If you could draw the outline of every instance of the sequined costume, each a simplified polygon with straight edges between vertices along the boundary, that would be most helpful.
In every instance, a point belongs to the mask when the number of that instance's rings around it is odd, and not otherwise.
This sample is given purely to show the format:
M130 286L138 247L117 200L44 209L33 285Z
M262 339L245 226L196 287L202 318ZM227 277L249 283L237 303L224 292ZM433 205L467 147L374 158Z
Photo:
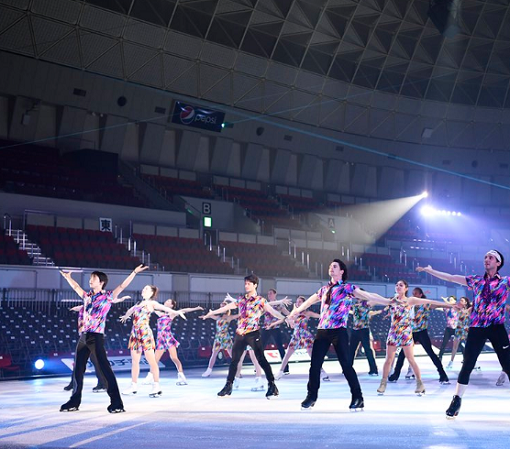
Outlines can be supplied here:
M302 313L297 315L294 321L295 325L291 339L288 346L289 349L308 349L312 347L314 338L313 334L308 330L308 324L309 316Z
M173 347L177 348L180 344L175 338L171 330L171 325L174 318L168 315L163 315L158 319L157 324L157 333L156 350L167 350Z
M132 314L133 324L129 340L128 349L137 351L141 350L146 351L155 349L155 343L153 333L150 324L150 316L152 311L148 309L147 304L142 303L135 306Z
M219 318L216 322L216 331L213 346L213 351L226 350L230 350L233 344L231 336L229 332L229 327L230 321L226 319Z
M405 301L399 301L395 300L390 303L391 323L390 328L386 342L388 346L409 346L413 344L412 331L412 320L411 313L412 307Z

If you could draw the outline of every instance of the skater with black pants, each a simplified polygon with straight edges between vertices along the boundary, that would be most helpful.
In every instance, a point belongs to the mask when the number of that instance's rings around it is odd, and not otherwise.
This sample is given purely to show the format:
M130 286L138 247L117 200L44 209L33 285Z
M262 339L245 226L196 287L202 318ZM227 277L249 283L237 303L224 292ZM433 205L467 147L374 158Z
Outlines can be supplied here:
M257 295L257 288L259 283L259 279L255 274L244 277L245 283L245 295L237 299L230 302L226 305L215 310L211 310L201 318L206 319L214 315L220 315L236 308L238 308L239 317L232 350L232 359L230 364L226 383L224 387L217 395L222 397L231 395L233 388L233 384L240 360L247 346L252 348L258 361L266 376L268 383L268 389L265 398L270 399L279 395L278 390L274 382L275 379L270 366L264 355L260 333L260 327L259 322L261 317L264 312L270 313L283 321L285 317L277 311L261 296ZM226 297L230 300L234 298Z
M439 359L443 360L442 359L447 345L451 339L455 334L458 322L458 313L455 309L451 309L446 312L446 319L447 323L446 327L444 331L443 338L440 349L439 354ZM456 304L456 298L452 296L447 299L450 303Z
M440 359L433 350L430 338L428 332L428 324L431 308L440 308L430 305L423 305L414 306L414 317L412 320L412 337L415 344L419 342L434 364L439 374L439 382L442 384L450 384L449 379L445 371ZM393 373L388 378L389 382L396 382L400 375L404 363L405 355L404 351L400 351ZM427 298L420 287L413 288L413 292L412 296L418 298Z
M463 395L468 386L470 375L476 364L477 359L483 348L487 339L491 342L504 372L508 375L510 374L510 342L504 326L506 302L509 294L510 286L508 277L499 275L499 270L504 266L504 257L499 251L491 249L487 252L484 258L485 274L472 276L453 275L435 270L429 265L425 267L418 267L417 271L426 273L443 280L464 285L473 291L473 301L470 319L471 320L464 352L464 362L458 377L456 392L446 413L447 419L453 419L458 415L461 405Z
M106 379L107 385L107 391L111 402L107 409L111 413L125 412L115 376L108 361L104 345L104 333L107 314L112 304L126 299L127 297L119 298L119 294L129 285L137 274L147 269L149 269L140 264L114 291L104 291L109 279L105 273L98 271L91 272L89 283L90 289L88 293L83 290L76 281L72 280L72 271L59 271L73 289L84 300L84 327L76 348L74 384L73 393L69 401L61 406L60 411L77 411L81 403L84 373L91 353L95 354L100 369Z
M98 380L98 384L91 390L96 393L101 392L106 392L107 388L107 384L106 379L103 374L99 368L97 360L95 354L91 353L90 359L94 367L96 376ZM84 309L83 305L79 305L68 309L71 311L78 312L78 333L80 337L81 333L82 335L84 322L83 321L83 315ZM70 383L64 388L65 391L69 391L73 390L74 386L74 365L73 367L73 371Z

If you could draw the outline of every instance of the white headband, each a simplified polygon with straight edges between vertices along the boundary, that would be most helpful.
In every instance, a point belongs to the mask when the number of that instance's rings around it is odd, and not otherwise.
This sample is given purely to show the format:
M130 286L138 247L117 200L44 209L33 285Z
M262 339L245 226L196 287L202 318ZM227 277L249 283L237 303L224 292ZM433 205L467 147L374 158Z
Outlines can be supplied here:
M487 252L486 255L491 255L495 257L498 262L501 262L501 256L498 252L494 250L491 250Z

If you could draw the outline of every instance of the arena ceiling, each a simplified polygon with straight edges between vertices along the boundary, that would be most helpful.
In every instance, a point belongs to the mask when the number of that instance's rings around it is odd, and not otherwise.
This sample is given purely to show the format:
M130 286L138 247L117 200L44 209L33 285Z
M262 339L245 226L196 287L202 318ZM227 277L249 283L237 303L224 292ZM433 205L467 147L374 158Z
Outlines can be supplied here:
M412 113L396 103L405 105L404 99L431 100L441 105L459 105L482 108L510 109L510 15L509 0L463 0L459 21L460 33L449 40L443 37L428 17L429 0L0 0L0 48L12 52L235 107L254 112L282 117L318 126L346 131L345 120L339 125L338 115L345 117L347 106L353 118L360 117L370 108L381 111L381 115L367 121L368 128L353 131L370 134L391 112ZM398 138L398 131L389 126L387 138Z

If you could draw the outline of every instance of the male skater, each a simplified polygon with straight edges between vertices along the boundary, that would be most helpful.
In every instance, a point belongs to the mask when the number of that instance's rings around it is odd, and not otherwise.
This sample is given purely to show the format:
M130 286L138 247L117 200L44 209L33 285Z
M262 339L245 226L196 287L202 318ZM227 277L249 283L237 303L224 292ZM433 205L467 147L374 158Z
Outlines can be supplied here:
M245 295L237 299L230 302L226 305L215 310L210 310L206 315L202 316L203 320L209 318L213 315L220 315L230 310L237 308L239 316L232 351L232 357L225 386L217 395L222 397L231 395L233 388L233 383L240 359L248 344L252 348L258 361L266 376L268 383L268 389L265 398L270 399L278 396L279 392L274 382L275 379L270 366L264 355L260 334L260 327L259 322L261 317L264 312L268 312L282 320L286 318L277 311L268 303L266 299L257 294L257 288L259 283L259 279L256 275L252 274L244 278L245 286Z
M125 412L115 376L108 361L104 345L104 336L106 317L112 303L118 302L127 298L119 298L119 294L129 285L137 274L149 268L140 264L113 292L104 290L108 281L107 275L99 270L91 273L89 282L90 290L87 294L72 277L72 272L59 271L73 289L84 300L84 322L83 331L77 344L75 360L73 393L69 401L61 406L60 411L77 411L81 403L84 373L91 353L95 353L99 367L107 381L107 391L111 402L107 409L111 413Z
M291 311L289 319L305 310L315 303L321 301L321 307L320 318L316 336L313 344L310 369L309 373L308 392L306 398L301 404L302 409L309 409L314 406L317 400L320 383L320 374L323 363L330 346L333 345L343 372L349 385L352 397L351 403L349 407L352 410L363 409L364 401L357 375L352 365L349 353L349 340L347 332L347 323L351 307L356 298L370 300L369 296L353 284L345 283L347 276L347 268L344 262L338 259L334 259L329 266L329 274L331 281L310 297L300 306Z
M509 278L500 276L499 271L504 266L504 257L499 251L491 249L487 252L484 258L485 274L469 276L453 275L435 270L429 265L425 267L418 267L416 271L423 271L443 280L464 285L473 291L474 296L472 310L470 317L471 322L464 351L464 361L458 377L455 394L446 412L446 417L451 420L458 415L461 405L461 399L468 385L470 375L476 364L477 359L483 348L487 339L491 342L504 372L510 376L510 342L504 325L505 317L505 307L509 292Z

